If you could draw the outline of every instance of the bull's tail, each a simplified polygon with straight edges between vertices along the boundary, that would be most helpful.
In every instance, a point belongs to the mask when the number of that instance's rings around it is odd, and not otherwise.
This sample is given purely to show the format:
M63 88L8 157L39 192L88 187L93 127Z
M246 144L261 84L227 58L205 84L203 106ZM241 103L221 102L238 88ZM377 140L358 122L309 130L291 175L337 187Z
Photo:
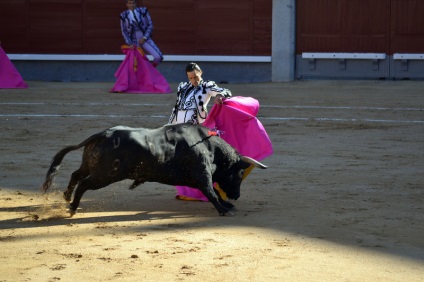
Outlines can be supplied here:
M103 135L103 132L99 133L91 136L82 142L80 144L66 147L59 151L53 158L49 169L46 175L45 181L44 182L41 188L45 192L49 189L53 181L55 176L58 172L62 161L66 154L72 151L76 150L85 146L94 140Z

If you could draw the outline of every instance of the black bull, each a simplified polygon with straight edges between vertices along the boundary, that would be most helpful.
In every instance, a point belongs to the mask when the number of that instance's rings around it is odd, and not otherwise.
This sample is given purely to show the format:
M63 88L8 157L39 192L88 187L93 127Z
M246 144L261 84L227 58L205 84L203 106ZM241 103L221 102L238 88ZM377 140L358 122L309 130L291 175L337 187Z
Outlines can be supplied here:
M48 171L42 188L46 192L50 187L63 159L68 152L84 147L82 162L79 168L72 175L66 191L64 193L65 200L70 202L75 186L76 188L73 200L70 204L70 212L71 216L76 212L83 194L88 190L96 190L107 186L112 183L126 179L134 180L129 189L133 189L144 182L156 182L169 185L175 185L195 187L201 191L215 207L220 215L230 214L234 206L223 199L213 187L213 183L217 182L230 199L238 199L240 195L240 187L244 170L251 165L264 169L266 166L250 158L240 155L233 147L201 125L184 124L168 125L156 129L134 128L119 126L108 129L91 136L78 145L65 147L55 155Z

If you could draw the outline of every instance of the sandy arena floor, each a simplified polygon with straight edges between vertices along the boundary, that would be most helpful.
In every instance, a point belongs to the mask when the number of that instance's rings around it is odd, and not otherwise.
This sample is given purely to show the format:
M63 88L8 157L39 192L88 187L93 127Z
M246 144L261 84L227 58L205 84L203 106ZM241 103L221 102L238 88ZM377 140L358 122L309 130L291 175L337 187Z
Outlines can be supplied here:
M90 135L116 125L156 127L166 123L176 97L175 93L164 95L108 94L111 83L66 83L28 82L30 88L22 90L0 90L0 245L0 281L308 281L424 281L424 81L296 81L291 83L238 84L222 85L231 89L234 95L256 97L262 105L258 115L273 143L274 155L262 161L270 169L253 171L242 186L242 196L235 203L239 212L233 217L220 217L210 203L181 201L174 198L174 187L155 183L146 183L131 191L127 189L131 182L124 181L100 190L86 192L76 215L68 219L65 203L61 196L72 173L80 164L81 150L67 154L50 194L43 195L39 189L53 155L64 146L78 143Z

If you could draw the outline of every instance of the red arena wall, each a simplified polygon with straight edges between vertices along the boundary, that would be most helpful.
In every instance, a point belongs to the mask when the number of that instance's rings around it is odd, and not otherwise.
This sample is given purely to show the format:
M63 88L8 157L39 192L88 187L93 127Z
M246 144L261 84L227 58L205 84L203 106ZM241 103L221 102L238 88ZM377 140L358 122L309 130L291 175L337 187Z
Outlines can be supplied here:
M159 1L145 0L144 5L149 9L154 25L154 39L164 54L181 55L250 55L271 56L272 0L183 0L179 1L171 0L163 0ZM10 53L62 54L121 54L120 47L123 42L120 30L119 14L126 9L124 0L0 0L0 38L6 51Z
M397 53L424 53L424 0L336 0L297 0L296 27L296 53L309 52L368 52L392 54Z

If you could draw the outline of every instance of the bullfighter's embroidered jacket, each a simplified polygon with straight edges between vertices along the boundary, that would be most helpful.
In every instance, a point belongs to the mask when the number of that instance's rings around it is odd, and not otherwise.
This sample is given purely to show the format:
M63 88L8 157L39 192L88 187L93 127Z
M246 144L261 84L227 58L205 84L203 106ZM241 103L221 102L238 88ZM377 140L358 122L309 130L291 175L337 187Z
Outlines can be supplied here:
M207 105L211 98L219 94L226 98L231 97L231 91L227 89L219 87L214 81L201 81L198 86L194 86L189 82L183 82L179 84L177 94L177 99L171 115L169 119L169 123L172 124L190 122L195 124L203 122L207 116Z
M130 10L126 10L120 14L121 28L122 34L127 45L137 44L136 31L139 30L143 33L143 35L147 40L151 40L153 29L153 23L149 12L147 8L143 7L138 7L134 10L135 18Z

